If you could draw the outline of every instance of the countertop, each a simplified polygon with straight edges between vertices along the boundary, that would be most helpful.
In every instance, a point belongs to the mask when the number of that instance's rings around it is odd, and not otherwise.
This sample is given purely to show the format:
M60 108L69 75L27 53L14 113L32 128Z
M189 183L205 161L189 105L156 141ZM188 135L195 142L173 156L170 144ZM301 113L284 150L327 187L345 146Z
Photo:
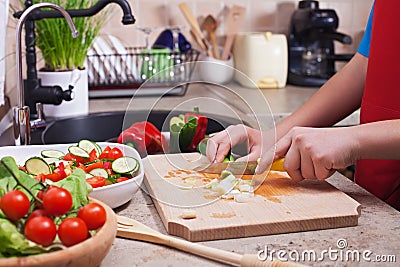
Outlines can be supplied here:
M347 252L365 253L365 259L361 256L360 261L352 262L339 258L335 260L335 253L331 256L325 255L323 260L300 261L307 266L398 266L388 262L379 264L375 261L379 257L384 258L388 261L400 260L400 212L395 210L340 174L335 172L327 181L360 203L362 208L358 226L333 229L274 235L200 242L204 245L242 254L246 253L257 254L260 250L277 251L284 251L288 253L282 259L289 259L288 254L297 251L301 255L306 250L315 252L319 257L323 250L338 250L337 241L347 242L347 247L342 251ZM139 241L130 240L117 237L112 245L111 250L100 266L131 266L221 266L221 264L173 249L162 246ZM151 199L144 191L138 191L129 203L115 210L117 214L133 218L152 228L165 234L166 231ZM367 262L368 258L372 262Z
M200 110L209 113L239 117L245 120L249 120L258 119L265 122L270 126L271 123L275 123L289 115L307 101L318 89L307 87L300 87L289 85L283 88L275 89L259 89L247 88L240 86L236 81L223 86L210 84L193 83L188 86L185 96L169 96L160 98L156 96L137 96L122 98L107 98L91 99L89 102L89 113L96 112L153 109L169 110L176 109L190 109L195 105L200 106ZM356 111L337 124L343 126L354 125L359 123L359 112ZM150 89L139 89L142 90L152 90Z
M365 253L373 262L369 262L361 257L360 261L349 262L325 255L323 261L314 260L302 262L307 265L322 266L376 266L379 255L387 261L400 260L400 213L375 197L339 173L335 173L327 181L357 201L362 205L358 226L335 229L254 237L202 242L204 245L242 254L247 253L255 254L264 249L279 251L283 249L286 253L295 252L301 253L307 250L314 251L319 255L324 250L337 249L337 242L342 239L348 243L345 251ZM184 96L116 98L112 99L90 99L90 112L115 111L149 109L158 109L165 110L190 108L199 104L200 109L209 113L229 114L247 119L257 117L263 120L277 121L287 116L301 105L316 92L316 88L306 88L290 86L280 89L266 89L260 90L243 88L234 83L224 86L218 86L207 84L191 84ZM110 252L100 266L221 266L221 264L166 247L138 241L116 238ZM115 213L131 217L160 232L167 233L150 197L144 191L140 191L135 194L130 202L117 209ZM355 112L337 125L351 125L358 124L358 112ZM395 263L381 263L381 266L395 266Z

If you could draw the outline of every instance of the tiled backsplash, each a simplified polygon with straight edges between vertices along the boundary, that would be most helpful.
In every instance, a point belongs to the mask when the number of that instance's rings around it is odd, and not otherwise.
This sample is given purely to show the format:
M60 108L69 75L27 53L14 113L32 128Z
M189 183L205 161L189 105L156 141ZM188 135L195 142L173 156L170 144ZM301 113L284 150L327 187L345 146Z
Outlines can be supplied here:
M275 33L287 33L288 31L291 14L297 7L299 1L288 0L188 0L185 1L199 21L209 14L219 18L220 23L217 33L218 40L222 45L225 37L224 18L224 8L239 5L246 8L246 15L245 22L240 30L255 32L271 31ZM137 30L138 27L154 27L156 28L151 35L151 40L155 39L158 33L162 28L170 26L183 26L183 31L190 39L190 35L188 32L189 26L180 10L178 6L183 0L129 0L137 21L134 26L123 26L120 22L120 10L116 10L110 16L107 25L103 28L102 33L112 34L121 38L127 46L137 46L144 45L144 34ZM334 9L337 13L339 17L339 31L351 35L354 40L352 45L345 45L337 44L337 52L354 52L360 42L370 10L373 0L319 0L320 8L325 8Z
M246 10L246 18L241 31L261 32L266 31L271 31L275 33L287 33L291 14L297 7L299 1L289 0L186 0L187 5L191 8L194 14L199 20L210 14L219 18L221 22L217 31L218 42L223 45L225 36L224 17L224 8L236 5L244 6ZM144 46L144 34L139 31L137 27L154 27L158 29L151 34L151 42L155 39L159 31L166 27L177 26L183 26L183 32L190 40L189 26L177 5L185 0L128 0L137 21L134 25L125 26L121 24L122 12L114 3L106 8L110 10L108 21L100 33L114 35L120 38L126 46ZM352 45L343 45L336 42L336 53L350 53L355 52L363 33L373 0L320 0L320 7L334 9L339 17L339 31L351 35L354 41ZM10 14L7 35L6 79L6 94L10 96L12 104L16 102L15 37L16 20ZM20 0L10 0L10 4L14 7L18 7ZM42 62L38 58L38 69Z

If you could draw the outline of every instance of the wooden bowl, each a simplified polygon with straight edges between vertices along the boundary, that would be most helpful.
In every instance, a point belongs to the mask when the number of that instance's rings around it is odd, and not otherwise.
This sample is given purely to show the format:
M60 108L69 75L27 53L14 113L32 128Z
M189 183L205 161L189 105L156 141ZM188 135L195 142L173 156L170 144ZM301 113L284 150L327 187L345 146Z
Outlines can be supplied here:
M78 244L63 250L31 256L0 259L0 267L66 267L66 266L70 267L74 266L81 267L98 266L108 253L115 238L116 234L117 225L115 213L113 211L110 207L99 201L91 199L91 202L95 202L101 204L106 210L107 217L105 225L92 237Z

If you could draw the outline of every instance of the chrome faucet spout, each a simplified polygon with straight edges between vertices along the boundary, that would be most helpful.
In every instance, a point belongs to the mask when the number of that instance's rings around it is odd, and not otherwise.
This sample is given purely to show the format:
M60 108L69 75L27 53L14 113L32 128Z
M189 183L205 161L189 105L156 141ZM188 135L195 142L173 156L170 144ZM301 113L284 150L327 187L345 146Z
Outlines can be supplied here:
M14 126L14 133L15 145L28 145L30 142L30 114L29 107L25 106L24 99L24 93L22 73L22 48L21 38L23 26L25 22L29 16L31 12L41 8L52 8L58 10L64 17L67 21L71 30L73 38L75 38L79 35L73 22L69 14L61 7L51 3L38 3L27 8L22 14L18 22L16 32L16 57L17 79L18 106L13 108L14 114L14 118L13 122Z

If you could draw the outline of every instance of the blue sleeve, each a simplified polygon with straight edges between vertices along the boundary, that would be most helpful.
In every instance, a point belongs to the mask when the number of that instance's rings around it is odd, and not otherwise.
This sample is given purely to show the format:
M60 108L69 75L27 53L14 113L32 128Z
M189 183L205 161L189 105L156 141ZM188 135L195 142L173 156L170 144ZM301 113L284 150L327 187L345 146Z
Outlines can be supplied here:
M372 25L373 15L374 5L373 5L371 10L367 25L365 31L364 35L360 44L357 52L367 57L369 56L370 47L371 35L372 29Z

